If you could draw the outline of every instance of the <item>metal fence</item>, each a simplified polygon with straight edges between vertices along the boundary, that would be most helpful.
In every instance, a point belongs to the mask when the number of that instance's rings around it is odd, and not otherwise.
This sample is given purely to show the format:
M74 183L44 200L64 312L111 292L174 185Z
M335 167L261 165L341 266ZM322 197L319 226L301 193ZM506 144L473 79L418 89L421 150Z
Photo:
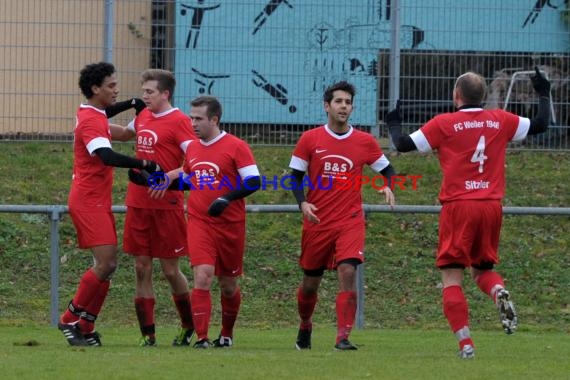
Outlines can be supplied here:
M59 318L59 295L58 291L59 285L60 250L59 225L61 217L68 212L68 207L63 205L0 205L0 213L34 213L45 214L49 215L50 243L50 306L49 317L51 325L56 326ZM371 205L365 204L363 207L365 214L380 212L385 213L395 213L436 214L440 212L442 206L398 205L393 208L382 205ZM551 215L566 216L570 215L570 207L503 207L504 215ZM364 265L359 265L357 273L357 312L355 324L357 328L364 328L364 298L365 280ZM299 213L297 205L246 205L246 211L250 213ZM116 213L126 213L126 206L113 206L112 210Z
M0 138L4 140L71 140L76 107L82 100L77 84L78 72L85 64L102 60L112 61L118 68L122 99L140 95L139 74L146 68L162 68L174 71L178 80L174 104L187 112L190 99L201 94L213 94L220 98L224 106L224 127L253 144L289 145L296 142L300 132L326 120L321 101L323 89L334 81L346 79L354 83L358 90L351 122L379 136L384 147L388 142L383 120L385 112L399 98L403 99L405 123L411 132L436 113L451 109L451 92L454 79L465 70L474 70L487 77L490 91L486 107L501 107L532 118L536 99L525 73L538 64L552 80L553 112L555 123L546 135L532 138L512 148L569 150L570 100L570 33L567 0L482 0L478 1L412 0L21 0L0 2L1 105ZM132 115L119 115L114 122L127 123Z

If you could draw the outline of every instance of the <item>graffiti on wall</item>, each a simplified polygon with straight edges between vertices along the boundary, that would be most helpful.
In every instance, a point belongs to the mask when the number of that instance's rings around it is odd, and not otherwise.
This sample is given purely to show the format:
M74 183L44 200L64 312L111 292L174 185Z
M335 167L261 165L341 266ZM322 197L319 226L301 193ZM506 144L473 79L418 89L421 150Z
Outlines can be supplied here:
M393 2L389 0L362 0L355 2L340 0L329 0L326 7L299 0L250 0L243 2L225 0L181 0L176 3L177 24L175 70L179 78L175 101L183 109L192 98L201 94L217 95L225 105L224 121L234 123L310 124L323 123L322 93L327 86L339 80L348 80L356 86L355 110L350 120L356 125L374 125L376 121L377 75L378 51L389 49L391 41L391 19ZM419 1L406 3L409 8L401 8L400 48L408 50L450 50L493 51L525 49L557 51L561 47L545 44L539 33L550 33L558 27L546 10L555 10L568 0L527 0L523 8L521 0L503 0L507 12L518 7L517 17L511 17L511 12L499 13L494 0L480 0L480 9L473 10L473 3L464 1L442 2L443 7L428 6L436 1ZM496 34L521 29L521 21L523 29L535 28L537 41L497 38ZM474 33L482 21L491 26L483 33ZM462 14L462 3L470 3L469 13ZM445 30L454 30L453 35Z

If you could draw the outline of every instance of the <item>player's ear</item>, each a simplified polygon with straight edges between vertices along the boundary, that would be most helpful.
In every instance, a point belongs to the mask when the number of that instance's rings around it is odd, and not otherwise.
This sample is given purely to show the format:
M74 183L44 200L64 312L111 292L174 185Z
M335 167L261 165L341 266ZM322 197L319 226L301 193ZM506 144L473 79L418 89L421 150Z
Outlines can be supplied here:
M458 107L458 104L461 99L460 91L456 86L453 91L453 102L455 107Z

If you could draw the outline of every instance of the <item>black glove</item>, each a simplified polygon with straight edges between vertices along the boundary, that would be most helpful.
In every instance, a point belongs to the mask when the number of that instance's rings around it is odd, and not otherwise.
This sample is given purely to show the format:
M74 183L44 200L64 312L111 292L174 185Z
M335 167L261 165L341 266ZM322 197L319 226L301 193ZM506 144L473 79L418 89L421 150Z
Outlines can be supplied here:
M137 115L146 108L146 105L142 99L138 98L133 98L131 101L131 103L135 109L136 113L135 111L136 115Z
M158 163L149 160L145 160L145 165L141 168L144 170L149 174L151 174L157 172L161 172L162 170Z
M223 197L217 197L211 204L208 209L208 214L211 216L218 216L222 214L226 207L230 204L229 200Z
M530 75L530 79L532 83L534 90L541 96L550 97L550 92L551 84L546 78L539 70L537 66L535 66L536 75Z
M131 182L138 185L143 186L147 186L148 188L148 175L149 174L144 171L139 171L132 168L128 170L128 177ZM146 173L147 175L144 174Z
M385 120L388 126L396 125L400 125L402 121L402 117L400 112L401 108L401 101L398 99L396 103L396 108L388 112L386 116L386 120Z
M133 98L131 99L115 103L107 107L105 111L107 118L111 118L115 116L120 113L132 108L136 108L137 116L140 111L146 107L146 106L142 100L137 98Z

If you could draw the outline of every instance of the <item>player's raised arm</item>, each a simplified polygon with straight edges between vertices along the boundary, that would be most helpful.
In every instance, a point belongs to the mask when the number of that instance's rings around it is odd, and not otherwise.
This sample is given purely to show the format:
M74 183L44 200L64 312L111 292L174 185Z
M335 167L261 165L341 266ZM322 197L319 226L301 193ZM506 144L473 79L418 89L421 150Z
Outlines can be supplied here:
M107 118L112 118L118 114L130 109L135 108L137 116L145 107L146 109L146 104L139 98L132 98L121 102L117 102L105 108L105 111Z
M543 73L541 73L537 66L535 69L536 74L530 77L533 87L539 96L538 113L530 122L530 126L527 135L533 135L545 132L550 124L551 109L550 98L550 91L551 85Z
M133 128L123 126L116 124L109 124L109 128L111 133L111 139L114 141L128 141L132 139L136 136L136 133Z
M100 158L104 165L109 166L127 168L132 168L143 169L149 173L153 173L161 170L160 166L155 162L147 160L142 160L127 156L120 153L114 151L108 147L103 147L97 149L93 152Z
M394 145L399 152L407 152L417 150L415 143L409 135L402 135L401 126L402 121L401 110L401 102L402 101L398 100L395 108L389 112L386 116L386 122L389 128L390 135L394 144Z

